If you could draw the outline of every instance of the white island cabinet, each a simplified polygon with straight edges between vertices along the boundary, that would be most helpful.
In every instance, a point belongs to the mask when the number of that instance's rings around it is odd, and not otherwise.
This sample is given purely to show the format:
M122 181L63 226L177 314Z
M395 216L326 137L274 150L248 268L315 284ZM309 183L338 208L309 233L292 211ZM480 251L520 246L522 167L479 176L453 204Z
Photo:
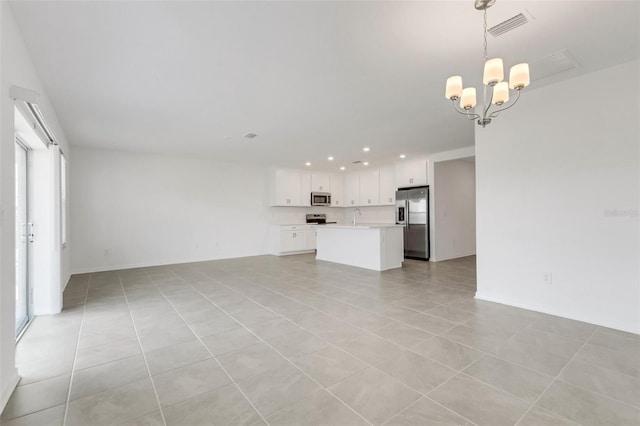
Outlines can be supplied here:
M317 238L316 242L317 252L316 259L326 261L354 266L379 271L402 267L404 257L403 226L392 224L363 224L358 226L346 225L326 225L317 227Z

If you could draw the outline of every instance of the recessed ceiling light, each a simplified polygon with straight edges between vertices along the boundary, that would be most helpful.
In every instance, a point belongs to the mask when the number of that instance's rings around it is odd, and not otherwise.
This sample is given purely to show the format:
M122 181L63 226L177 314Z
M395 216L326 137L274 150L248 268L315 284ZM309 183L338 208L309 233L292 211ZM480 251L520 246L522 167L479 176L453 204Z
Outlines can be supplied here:
M368 147L364 147L363 150L365 152L369 152L370 150L370 148Z
M257 134L253 133L248 133L244 135L244 139L245 138L251 139L257 137Z
M307 162L306 161L305 166L311 166L311 162Z
M364 166L368 166L370 164L368 162L364 162L363 164Z
M328 159L329 161L333 161L334 159L334 157L333 156L329 156Z
M406 158L406 155L404 154L400 154L399 158L400 157L402 159Z
M341 170L343 171L347 169L346 168L345 166L341 166L340 169Z

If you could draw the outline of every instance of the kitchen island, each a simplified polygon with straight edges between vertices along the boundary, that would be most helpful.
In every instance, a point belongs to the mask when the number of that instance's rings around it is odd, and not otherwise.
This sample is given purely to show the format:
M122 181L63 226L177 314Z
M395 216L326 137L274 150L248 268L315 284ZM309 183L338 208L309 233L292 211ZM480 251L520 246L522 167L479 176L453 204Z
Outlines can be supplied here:
M387 224L361 224L357 225L326 225L317 227L317 252L316 259L379 271L402 267L404 258L403 225Z

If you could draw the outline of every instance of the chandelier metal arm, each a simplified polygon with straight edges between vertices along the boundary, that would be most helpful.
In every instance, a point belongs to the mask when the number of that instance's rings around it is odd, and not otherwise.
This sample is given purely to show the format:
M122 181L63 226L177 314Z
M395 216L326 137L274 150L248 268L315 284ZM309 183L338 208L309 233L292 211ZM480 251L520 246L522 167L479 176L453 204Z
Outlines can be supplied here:
M515 105L519 99L521 91L521 89L516 89L517 93L515 99L507 106L503 108L493 111L489 116L489 118L493 118L497 117L499 113L505 110L509 109Z
M486 108L485 108L483 113L483 117L486 118L490 108L491 108L492 104L494 87L496 85L492 84L490 85L491 93L487 101L486 91L484 94L484 99L487 104Z
M452 104L455 111L462 115L466 115L469 120L474 120L480 118L480 115L475 113L473 114L470 113L470 110L462 109L458 108L456 105L456 99L452 99Z

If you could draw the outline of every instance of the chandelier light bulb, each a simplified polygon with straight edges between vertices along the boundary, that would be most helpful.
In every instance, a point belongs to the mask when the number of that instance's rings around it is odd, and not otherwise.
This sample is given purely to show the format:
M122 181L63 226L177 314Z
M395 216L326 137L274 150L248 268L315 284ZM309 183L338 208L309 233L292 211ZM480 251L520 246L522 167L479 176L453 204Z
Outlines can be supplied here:
M509 84L510 88L520 90L530 84L530 80L529 67L527 63L521 63L511 67L510 72Z
M463 88L462 95L460 99L460 107L466 110L475 107L477 103L476 98L476 89L472 87L468 88Z
M446 84L446 92L445 96L447 99L454 100L460 98L463 89L461 76L452 76L447 79Z
M493 89L493 94L492 103L497 105L501 105L505 103L509 100L509 88L507 82L499 82Z
M503 61L501 58L495 58L485 61L484 71L483 82L486 85L494 85L504 80L504 76Z

